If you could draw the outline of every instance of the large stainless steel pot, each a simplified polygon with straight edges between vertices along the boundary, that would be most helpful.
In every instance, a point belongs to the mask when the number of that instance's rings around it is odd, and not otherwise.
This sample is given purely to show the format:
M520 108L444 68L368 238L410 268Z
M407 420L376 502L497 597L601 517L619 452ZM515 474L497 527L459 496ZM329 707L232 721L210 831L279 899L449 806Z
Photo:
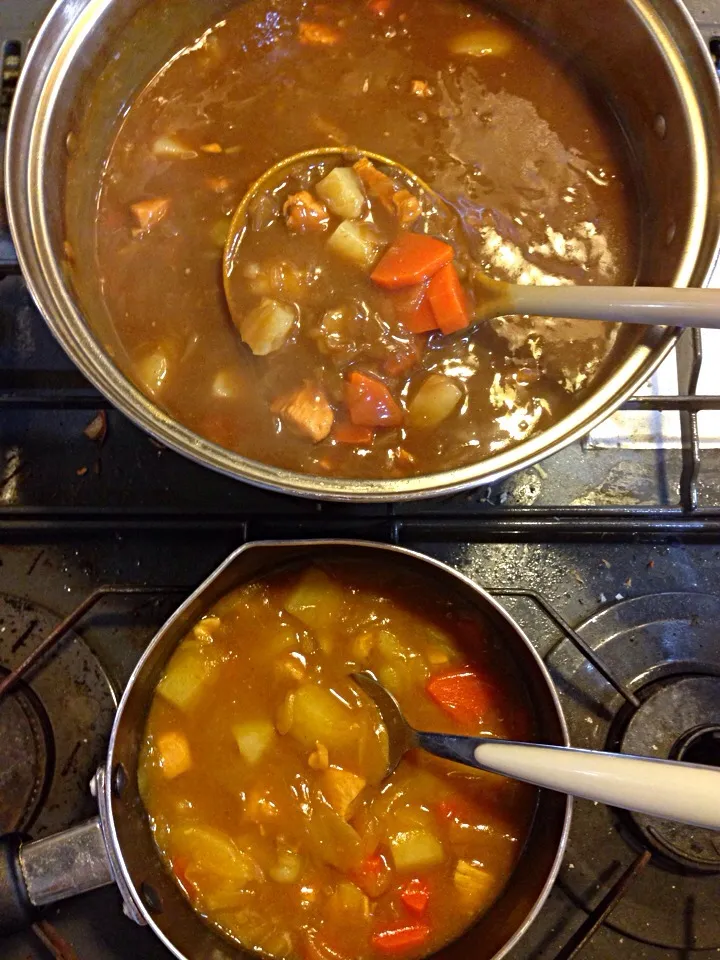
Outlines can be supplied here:
M291 563L353 558L374 564L392 563L394 573L401 569L431 577L438 588L474 607L502 640L526 688L540 741L548 744L568 745L567 732L559 701L545 667L522 630L488 594L470 580L440 562L401 548L354 541L299 541L250 544L239 549L226 560L177 611L154 638L134 672L120 704L111 735L107 761L93 780L99 807L99 817L59 835L24 844L19 836L0 837L0 935L13 932L32 921L35 908L115 881L119 888L127 915L137 922L147 924L177 958L197 960L233 960L251 956L228 942L212 928L202 922L161 863L137 787L137 765L149 705L163 667L186 632L219 598L240 584ZM499 960L518 941L540 910L552 886L563 855L570 821L571 798L554 792L540 790L531 831L511 878L498 900L470 931L434 956L439 960L457 960L471 955L476 960Z
M121 410L160 441L207 466L262 486L296 494L358 501L411 499L488 483L539 460L588 432L640 385L673 347L677 330L624 331L592 394L571 414L550 429L508 451L471 466L416 478L374 481L308 476L257 463L221 448L187 430L141 393L124 374L123 352L113 335L96 282L81 282L75 290L63 268L63 242L69 234L78 256L91 256L97 183L112 131L129 100L189 35L218 20L236 0L58 0L38 35L17 89L9 131L6 182L9 216L21 266L33 295L54 334L85 375ZM612 107L632 149L638 176L643 236L639 282L650 285L705 286L717 257L720 226L720 108L715 71L699 34L680 0L503 0L502 9L533 24ZM68 135L89 124L93 134L82 138L87 178L66 205L65 176Z

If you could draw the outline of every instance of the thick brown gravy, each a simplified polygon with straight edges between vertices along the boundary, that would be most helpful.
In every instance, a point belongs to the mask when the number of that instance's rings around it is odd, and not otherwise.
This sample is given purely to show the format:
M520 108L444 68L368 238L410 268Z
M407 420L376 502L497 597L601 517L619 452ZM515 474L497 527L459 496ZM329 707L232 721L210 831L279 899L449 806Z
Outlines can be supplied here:
M622 137L611 118L531 33L475 4L449 0L343 0L328 3L246 0L169 62L129 107L108 157L98 203L97 259L105 302L137 383L174 417L206 437L257 460L305 472L352 477L393 477L433 472L476 461L512 446L563 417L583 399L612 347L618 329L609 324L511 317L496 321L463 338L423 334L418 364L396 375L372 355L338 361L319 350L317 339L300 334L268 357L253 356L236 332L222 290L221 259L231 215L250 182L285 155L325 144L351 144L395 158L417 172L460 213L476 257L491 276L521 282L623 283L633 281L636 259L632 183L622 152ZM462 404L431 431L407 423L375 430L370 442L339 442L332 433L317 443L294 430L271 409L278 392L327 375L342 380L354 366L383 380L403 411L428 373L446 373L462 388ZM140 223L132 205L168 200L159 214ZM339 418L339 398L327 389ZM315 42L326 30L334 42Z

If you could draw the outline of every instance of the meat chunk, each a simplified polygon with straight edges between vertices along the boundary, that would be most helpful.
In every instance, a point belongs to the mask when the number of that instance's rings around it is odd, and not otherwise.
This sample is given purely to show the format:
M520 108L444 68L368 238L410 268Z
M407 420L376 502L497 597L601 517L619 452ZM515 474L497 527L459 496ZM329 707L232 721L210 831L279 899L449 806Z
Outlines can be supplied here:
M133 232L138 234L145 232L158 223L166 216L170 206L170 198L155 198L155 199L140 201L131 205L130 209L138 227Z
M376 197L388 211L398 217L401 225L407 225L413 222L420 214L420 202L407 190L398 188L391 178L376 168L367 157L363 157L352 166L355 171L371 196Z
M327 209L321 202L315 199L309 191L301 191L289 196L282 207L288 228L296 233L321 232L327 230L330 221Z
M289 394L284 395L272 403L272 412L280 416L282 420L299 433L316 443L326 438L332 429L334 414L323 389L307 380L301 387Z

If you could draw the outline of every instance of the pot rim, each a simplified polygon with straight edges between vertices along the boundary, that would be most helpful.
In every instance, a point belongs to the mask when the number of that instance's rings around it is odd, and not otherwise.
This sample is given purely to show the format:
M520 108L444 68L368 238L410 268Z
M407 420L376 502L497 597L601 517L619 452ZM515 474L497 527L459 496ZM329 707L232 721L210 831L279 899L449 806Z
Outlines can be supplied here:
M121 720L132 690L157 644L161 642L167 630L183 617L186 609L242 554L255 549L282 548L313 549L319 547L334 547L382 551L407 556L435 568L443 574L451 576L470 589L502 619L529 651L553 705L562 736L562 746L570 746L568 728L556 689L548 669L529 638L504 607L481 586L464 574L443 562L420 552L399 546L372 541L328 538L305 540L267 540L247 542L231 553L188 597L163 624L146 649L128 681L117 709L108 747L102 786L107 817L104 825L107 840L114 855L111 859L120 875L116 882L125 895L129 896L145 922L168 950L179 960L187 960L186 956L177 949L156 924L153 915L140 897L126 864L117 834L113 806L113 775L116 740ZM534 922L545 903L557 877L565 853L572 818L573 798L566 794L562 829L557 851L545 882L535 902L514 934L490 960L501 960L520 940Z
M562 449L588 433L635 392L669 354L681 331L676 328L651 329L601 387L596 387L580 405L548 429L511 448L468 466L402 479L353 479L317 476L271 466L227 450L189 430L149 399L120 371L92 333L76 305L53 253L42 192L53 109L62 80L96 19L114 0L57 0L37 35L23 69L13 101L6 146L6 184L8 219L21 270L31 294L52 333L87 379L123 414L158 441L190 459L223 474L267 490L304 497L349 502L408 501L459 492L484 484L491 484ZM710 153L720 150L712 135L712 125L720 129L720 90L709 53L697 27L680 0L668 0L695 45L694 80L651 0L628 0L663 50L683 95L692 142L693 192L696 212L674 279L674 286L707 286L720 252L720 216L711 216ZM704 80L712 101L701 106L695 93Z

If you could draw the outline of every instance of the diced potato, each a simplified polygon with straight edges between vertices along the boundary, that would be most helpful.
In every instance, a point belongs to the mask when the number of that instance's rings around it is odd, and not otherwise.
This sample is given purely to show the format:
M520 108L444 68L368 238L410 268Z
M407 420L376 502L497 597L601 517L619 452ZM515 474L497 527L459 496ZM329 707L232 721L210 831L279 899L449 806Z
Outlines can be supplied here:
M165 699L169 701L182 710L186 710L190 708L202 691L204 685L211 675L212 669L212 664L197 648L186 642L179 648L171 659L157 687L157 692Z
M271 745L276 735L275 728L269 720L258 720L235 725L232 729L233 736L237 744L241 756L251 765L255 765Z
M334 253L353 263L360 268L369 272L377 260L382 242L377 230L370 224L360 221L344 220L333 233L328 240L328 248Z
M328 436L332 428L334 420L334 413L323 388L309 381L305 381L303 385L290 393L277 398L271 405L272 412L277 414L296 431L316 443L320 442Z
M454 871L453 882L463 909L475 913L490 900L495 891L495 883L493 875L479 864L463 860L459 860Z
M242 395L244 384L243 379L239 371L233 368L226 368L218 372L213 380L211 390L214 397L225 399L237 399Z
M344 219L357 219L362 215L365 205L365 196L360 179L352 168L344 167L337 167L316 185L316 193L325 203L332 213Z
M168 159L185 160L197 158L198 153L175 137L171 136L160 136L154 143L152 147L152 151L155 156L161 159Z
M239 330L243 340L256 356L265 356L281 348L286 341L296 323L297 318L295 309L289 305L265 296L260 304L239 320Z
M344 597L341 587L323 571L316 567L312 567L303 573L300 579L285 601L285 608L311 629L330 629L341 613Z
M309 684L300 688L294 693L293 716L290 734L308 750L313 749L317 740L331 747L343 747L357 738L358 730L351 711L327 689L313 684Z
M220 876L234 881L239 885L245 885L262 876L260 868L246 851L240 849L226 833L214 828L187 824L172 831L173 842L172 849L173 858L184 857L189 861L190 866L186 869L186 873Z
M223 153L223 147L219 143L213 142L202 145L200 148L201 151L208 154L219 154Z
M308 756L308 765L315 770L327 770L329 766L329 753L327 747L318 741L315 750Z
M156 743L160 756L160 765L163 775L168 779L173 779L189 770L192 764L189 742L184 734L179 731L168 731L167 733L161 734L156 738Z
M209 233L212 243L216 246L221 249L225 247L231 224L229 218L222 218L214 222Z
M302 865L302 860L297 852L284 849L280 849L278 853L276 861L268 871L269 877L277 883L284 884L293 884L297 882L300 876Z
M158 394L163 387L168 374L169 368L168 358L164 352L159 349L134 363L138 378L144 387L154 396Z
M461 387L451 378L435 373L427 377L411 400L408 410L407 421L410 426L416 428L434 428L453 413L461 402L463 394Z
M246 906L254 899L254 892L239 888L233 883L219 885L201 896L201 904L205 910L215 912L237 911Z
M456 55L461 55L477 57L488 56L496 56L501 57L507 55L513 46L512 36L506 31L500 28L486 28L462 33L452 38L449 45L450 52Z
M428 663L432 666L436 666L445 664L449 662L449 655L445 648L434 646L429 648L428 649L426 655Z
M276 921L266 910L246 909L227 916L224 920L224 924L237 939L246 944L251 944L265 955L281 960L294 954L293 937L287 930L278 929Z
M326 24L303 21L300 21L298 25L298 39L302 44L318 46L331 46L337 44L340 40L342 35L337 29Z
M426 830L419 829L399 832L390 840L391 853L395 867L399 872L412 872L438 866L444 861L445 855L442 845L435 835Z
M331 767L322 774L320 787L324 797L328 802L343 819L349 819L353 810L355 803L366 785L366 779L342 768Z

